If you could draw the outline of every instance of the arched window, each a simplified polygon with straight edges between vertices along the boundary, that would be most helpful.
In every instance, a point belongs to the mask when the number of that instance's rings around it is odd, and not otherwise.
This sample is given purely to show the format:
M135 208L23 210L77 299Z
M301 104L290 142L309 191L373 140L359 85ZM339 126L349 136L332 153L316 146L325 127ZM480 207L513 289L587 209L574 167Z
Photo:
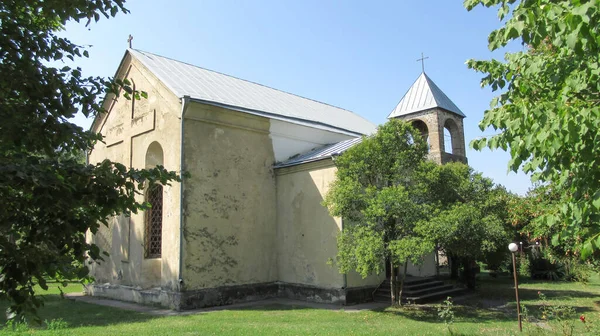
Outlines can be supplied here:
M161 145L155 141L150 144L147 151L145 159L145 168L148 169L154 168L159 165L164 165L163 152Z
M452 148L452 137L450 131L447 127L444 127L444 151L451 154L453 153Z
M444 124L444 129L443 133L444 139L444 152L451 154L456 154L458 149L458 137L457 139L458 132L458 128L455 122L451 119L447 119Z
M163 186L159 184L156 184L149 187L146 196L146 201L150 204L151 208L146 210L145 227L145 258L160 258L162 249L162 231L163 209Z
M416 120L412 121L412 126L416 129L421 133L421 135L428 145L428 152L430 147L429 140L429 133L428 128L425 122L421 121L423 120Z
M146 210L145 219L145 258L161 258L162 246L162 233L163 211L163 186L159 184L154 184L149 186L146 192L145 197L146 202L150 204L151 208ZM163 152L162 148L158 142L152 142L148 148L145 159L145 169L153 168L159 165L163 165Z

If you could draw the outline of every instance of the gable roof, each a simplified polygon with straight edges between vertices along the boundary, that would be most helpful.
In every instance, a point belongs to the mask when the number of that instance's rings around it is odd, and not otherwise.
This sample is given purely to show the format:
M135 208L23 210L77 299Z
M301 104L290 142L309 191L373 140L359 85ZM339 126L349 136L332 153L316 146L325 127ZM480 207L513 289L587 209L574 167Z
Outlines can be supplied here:
M251 82L147 52L128 48L128 52L140 61L170 89L178 97L189 96L191 100L231 108L245 112L283 120L325 128L355 135L370 134L375 131L376 126L364 118L350 111Z
M275 164L273 168L281 168L286 167L317 161L324 159L331 158L334 156L341 154L350 148L362 141L362 137L350 139L339 142L338 143L330 144L314 149L304 154L293 157L283 162Z
M465 116L462 112L442 91L427 75L423 72L417 79L409 89L392 112L390 114L388 118L398 117L433 108L438 107L458 115L464 118Z

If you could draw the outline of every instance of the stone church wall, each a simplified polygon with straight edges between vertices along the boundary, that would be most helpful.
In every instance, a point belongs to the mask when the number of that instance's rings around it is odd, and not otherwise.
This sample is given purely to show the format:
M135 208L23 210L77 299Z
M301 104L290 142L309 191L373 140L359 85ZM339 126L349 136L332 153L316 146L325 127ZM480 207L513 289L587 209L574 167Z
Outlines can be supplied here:
M185 291L203 290L221 287L271 283L277 281L276 220L276 189L272 166L274 159L271 141L268 134L269 126L268 119L204 104L192 103L187 110L184 128L184 167L192 176L184 184L184 252L183 287ZM217 292L204 291L198 295L224 295ZM252 292L252 288L242 289L238 291Z
M164 153L163 164L169 170L179 170L180 160L179 122L180 102L158 79L136 60L128 56L123 60L118 76L128 78L134 83L137 90L142 90L148 92L148 98L133 102L122 97L114 101L109 99L104 103L109 113L98 117L93 129L102 133L105 137L105 143L99 142L87 158L92 165L106 158L119 162L128 167L145 168L146 153L151 143L156 142L161 146ZM109 227L102 226L96 236L88 235L88 239L93 241L110 254L105 261L91 264L91 273L96 279L96 285L107 287L118 285L131 288L144 289L159 287L169 290L176 290L177 286L179 255L179 183L164 187L163 215L163 238L161 259L144 259L144 212L134 214L130 217L120 216L111 220ZM143 196L139 196L139 201L143 201Z
M336 267L327 263L329 259L334 259L337 253L336 242L336 237L341 227L341 219L330 216L326 208L321 204L330 184L334 180L336 169L330 159L277 170L277 224L278 268L279 280L283 282L328 288L342 288L344 284L343 275L339 273Z
M340 273L337 267L327 261L335 259L337 252L337 236L343 224L341 219L330 216L327 209L321 203L335 177L336 168L329 159L276 170L277 172L277 211L278 272L280 281L297 289L295 293L291 292L285 297L304 299L350 304L372 300L372 291L385 279L385 274L373 275L363 279L357 272L351 272L345 275Z
M183 169L191 174L183 183L183 199L180 203L181 186L178 182L163 188L162 247L160 258L145 258L145 212L112 218L108 226L102 226L96 235L87 236L111 255L102 262L89 266L97 281L87 289L89 294L179 309L216 305L273 297L295 298L304 300L345 304L370 299L371 287L381 280L377 277L361 278L356 274L341 275L335 266L328 265L327 261L336 256L336 237L342 225L341 219L330 216L321 202L335 176L335 168L330 160L273 170L273 164L299 148L303 150L346 139L348 135L315 129L304 132L305 126L299 126L197 102L191 101L187 106L184 123ZM134 84L134 88L148 92L148 99L133 101L122 98L106 100L104 104L109 113L99 116L92 128L105 136L104 142L98 143L87 159L93 164L107 158L133 168L149 168L161 163L169 170L179 171L181 163L181 100L137 60L126 54L119 68L118 78L127 78ZM183 232L180 226L180 204L183 204ZM139 202L145 201L145 195L138 195Z
M407 270L407 274L414 276L426 277L435 276L437 267L435 258L435 254L436 253L432 252L423 256L423 260L420 265L416 265L409 263Z

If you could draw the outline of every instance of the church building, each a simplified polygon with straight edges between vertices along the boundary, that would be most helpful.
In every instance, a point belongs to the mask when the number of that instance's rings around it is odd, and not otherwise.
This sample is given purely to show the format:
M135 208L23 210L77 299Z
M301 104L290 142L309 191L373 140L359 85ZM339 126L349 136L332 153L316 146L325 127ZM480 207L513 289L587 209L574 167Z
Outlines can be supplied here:
M94 163L109 159L133 168L152 168L160 164L169 170L190 173L181 183L147 186L138 201L148 201L153 207L145 212L115 218L88 239L110 254L103 262L94 262L89 266L96 282L86 287L87 294L181 310L277 297L341 304L350 304L372 300L373 291L385 280L385 274L373 275L364 279L357 273L340 274L337 268L328 264L328 259L336 257L336 237L344 224L343 218L331 217L321 202L335 176L336 169L333 158L359 142L361 137L376 132L376 125L349 111L254 83L139 50L127 49L114 78L129 79L135 90L146 91L149 98L135 101L108 95L103 103L107 113L98 115L91 128L105 137L88 155L89 163ZM439 163L458 161L466 162L462 112L436 85L426 74L422 73L388 117L410 120L428 139L431 159ZM410 267L408 273L415 276L435 276L437 264L433 254L425 257L424 265Z

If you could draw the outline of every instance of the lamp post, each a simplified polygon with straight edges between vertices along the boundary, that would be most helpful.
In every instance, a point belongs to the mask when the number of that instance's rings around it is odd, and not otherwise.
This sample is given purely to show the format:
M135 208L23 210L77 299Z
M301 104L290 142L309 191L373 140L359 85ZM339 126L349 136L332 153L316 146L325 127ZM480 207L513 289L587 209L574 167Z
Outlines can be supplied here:
M518 292L518 280L516 266L516 260L515 253L519 250L519 246L514 243L510 243L512 244L509 244L508 248L511 252L512 255L513 271L515 286L515 292L517 308L518 317L519 329L522 333L522 319L520 309L520 302Z

